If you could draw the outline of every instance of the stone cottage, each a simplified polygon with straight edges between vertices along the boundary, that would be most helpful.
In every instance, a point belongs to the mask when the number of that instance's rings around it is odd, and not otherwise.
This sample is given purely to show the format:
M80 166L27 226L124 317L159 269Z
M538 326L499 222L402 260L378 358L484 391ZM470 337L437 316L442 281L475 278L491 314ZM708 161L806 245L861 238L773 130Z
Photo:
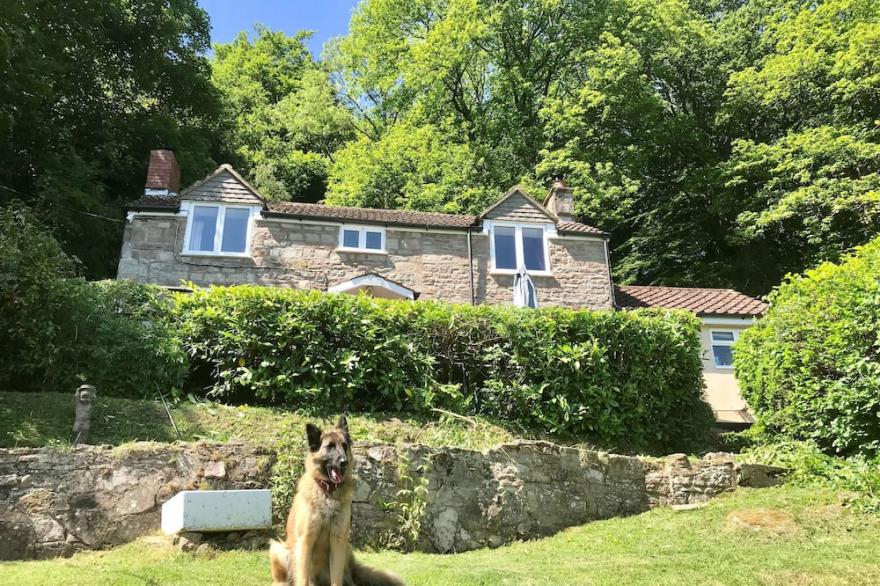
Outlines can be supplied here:
M572 190L557 179L541 203L516 185L479 215L469 215L342 207L305 203L267 201L232 168L224 164L206 178L180 191L180 172L173 150L154 150L151 155L144 195L129 205L117 277L174 287L188 281L202 286L252 284L343 293L365 292L378 297L407 300L438 299L459 303L511 303L515 274L524 266L534 284L539 304L594 309L663 305L649 301L630 303L629 287L618 291L625 304L617 303L610 270L607 233L575 220ZM714 318L741 319L736 304L715 303ZM683 290L701 292L702 297L724 299L725 290ZM764 309L758 300L736 294L756 304L750 318ZM709 345L709 350L729 341L725 338ZM731 369L724 382L735 385ZM706 378L714 386L715 376Z

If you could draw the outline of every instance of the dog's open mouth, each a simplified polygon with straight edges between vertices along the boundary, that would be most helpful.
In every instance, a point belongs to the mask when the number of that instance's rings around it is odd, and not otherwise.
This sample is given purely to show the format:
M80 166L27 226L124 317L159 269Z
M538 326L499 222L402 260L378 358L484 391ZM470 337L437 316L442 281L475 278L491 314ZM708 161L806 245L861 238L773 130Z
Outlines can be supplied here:
M343 482L343 477L341 471L338 467L331 465L327 465L327 472L328 476L333 483L338 486Z

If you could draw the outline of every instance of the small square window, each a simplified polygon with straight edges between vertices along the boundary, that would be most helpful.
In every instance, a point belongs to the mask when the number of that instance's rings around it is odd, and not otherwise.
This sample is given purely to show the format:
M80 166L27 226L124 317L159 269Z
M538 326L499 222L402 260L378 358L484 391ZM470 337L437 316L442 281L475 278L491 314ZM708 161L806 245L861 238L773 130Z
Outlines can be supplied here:
M733 352L731 346L724 346L714 345L712 346L715 363L716 366L721 367L729 367L733 366Z
M382 232L366 231L366 248L373 250L382 250Z
M346 248L359 248L359 231L347 229L343 231L343 246Z

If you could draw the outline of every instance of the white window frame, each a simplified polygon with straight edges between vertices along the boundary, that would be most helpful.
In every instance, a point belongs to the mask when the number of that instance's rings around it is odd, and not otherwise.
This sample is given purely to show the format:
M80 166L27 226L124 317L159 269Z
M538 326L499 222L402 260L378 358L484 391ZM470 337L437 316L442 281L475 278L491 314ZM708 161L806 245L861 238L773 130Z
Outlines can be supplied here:
M376 254L387 254L386 249L386 232L385 228L381 226L359 225L342 224L339 229L337 251ZM366 232L378 232L381 236L381 249L372 249L366 248ZM356 231L359 233L358 240L358 247L348 247L344 246L344 231Z
M740 332L737 330L725 329L709 329L709 349L712 362L715 368L725 370L731 370L735 369L735 365L719 365L714 352L714 345L731 347L738 341ZM716 342L713 337L713 333L729 333L733 335L733 341L728 341L723 340Z
M548 224L515 223L509 222L485 221L484 232L488 234L490 242L491 273L516 275L517 269L496 268L495 242L494 233L496 227L514 228L515 232L514 238L516 253L516 262L518 267L522 262L524 257L522 232L523 228L534 228L543 230L543 246L545 271L528 270L529 276L552 276L552 271L550 263L549 240L557 235L555 225Z
M187 255L196 256L235 257L251 257L251 242L253 233L254 219L259 213L261 208L257 206L240 205L210 202L193 201L181 203L181 213L187 216L187 223L185 232L182 252ZM191 234L195 207L209 207L218 209L213 248L211 251L196 250L190 249ZM223 251L221 249L226 209L244 209L249 211L245 241L245 250L241 252Z

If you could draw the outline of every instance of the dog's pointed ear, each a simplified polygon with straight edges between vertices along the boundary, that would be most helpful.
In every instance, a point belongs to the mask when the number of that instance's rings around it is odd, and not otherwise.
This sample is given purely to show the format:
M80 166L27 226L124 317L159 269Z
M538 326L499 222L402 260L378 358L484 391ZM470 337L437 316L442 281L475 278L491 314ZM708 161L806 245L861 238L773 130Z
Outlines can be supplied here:
M320 450L322 432L319 428L311 423L306 424L306 433L310 451L314 452Z
M341 415L336 424L336 428L345 436L346 442L351 443L349 430L346 415Z

